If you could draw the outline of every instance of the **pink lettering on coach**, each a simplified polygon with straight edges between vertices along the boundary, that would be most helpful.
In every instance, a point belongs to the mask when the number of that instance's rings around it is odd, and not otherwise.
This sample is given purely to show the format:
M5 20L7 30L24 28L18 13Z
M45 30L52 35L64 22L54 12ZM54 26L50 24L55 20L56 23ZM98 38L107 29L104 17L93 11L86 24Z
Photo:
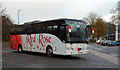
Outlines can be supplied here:
M50 39L51 41L51 37L43 37L43 35L41 34L39 34L39 40L38 38L39 42L39 44L40 42L42 46L44 47L46 46L42 43L51 43Z
M31 47L32 45L33 47L33 42L37 42L35 41L36 37L36 33L34 36L34 38L30 36L32 35L27 35L27 39L26 37L27 43L29 43Z
M38 41L42 46L45 47L44 43L51 43L50 39L51 40L51 37L44 37L42 34L37 35L37 37L36 37L36 34L34 35L34 37L31 36L31 35L28 35L26 39L28 44L29 42L30 46L33 46L33 42L36 42L36 40L38 40ZM37 38L37 39L36 39Z

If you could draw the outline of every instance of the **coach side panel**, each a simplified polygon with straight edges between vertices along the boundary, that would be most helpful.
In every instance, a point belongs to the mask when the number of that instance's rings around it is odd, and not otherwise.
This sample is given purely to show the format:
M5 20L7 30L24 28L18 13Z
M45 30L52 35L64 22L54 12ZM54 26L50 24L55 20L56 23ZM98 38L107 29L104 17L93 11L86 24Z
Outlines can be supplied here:
M28 51L39 52L46 53L46 50L47 46L51 46L54 54L58 54L65 55L66 53L66 44L61 42L60 39L55 36L51 34L34 34L26 35L28 34L24 35L10 35L10 48L16 50L18 50L18 45L21 45L22 46L22 50L24 51Z
M49 34L30 34L32 35L27 35L27 40L28 46L30 46L31 51L35 52L39 52L46 53L46 48L49 46L51 46L54 54L63 54L63 56L66 52L66 45L59 40L60 39L55 36L56 35Z
M16 50L18 49L18 45L22 43L21 36L22 35L10 35L10 48Z
M10 48L16 50L18 50L18 46L21 45L23 50L27 50L25 49L26 47L26 35L10 35Z

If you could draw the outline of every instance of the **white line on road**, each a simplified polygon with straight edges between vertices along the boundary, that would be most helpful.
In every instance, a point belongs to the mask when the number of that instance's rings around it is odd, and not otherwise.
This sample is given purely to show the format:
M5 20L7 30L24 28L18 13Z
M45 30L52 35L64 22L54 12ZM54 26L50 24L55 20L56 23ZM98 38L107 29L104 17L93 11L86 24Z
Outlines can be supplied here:
M107 60L110 62L114 63L118 65L118 59L120 58L112 56L96 51L91 49L89 49L91 53L97 56Z

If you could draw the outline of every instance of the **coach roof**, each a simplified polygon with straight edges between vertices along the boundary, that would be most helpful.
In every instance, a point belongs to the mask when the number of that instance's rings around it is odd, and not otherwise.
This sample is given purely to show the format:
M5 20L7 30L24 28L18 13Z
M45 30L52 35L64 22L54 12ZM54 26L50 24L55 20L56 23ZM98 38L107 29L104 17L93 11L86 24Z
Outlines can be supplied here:
M38 23L43 23L52 22L63 21L67 20L76 21L83 22L85 21L74 19L69 19L65 18L61 18L59 19L55 19L43 21L36 20L34 21L24 23L24 25L29 25L30 23L30 25Z

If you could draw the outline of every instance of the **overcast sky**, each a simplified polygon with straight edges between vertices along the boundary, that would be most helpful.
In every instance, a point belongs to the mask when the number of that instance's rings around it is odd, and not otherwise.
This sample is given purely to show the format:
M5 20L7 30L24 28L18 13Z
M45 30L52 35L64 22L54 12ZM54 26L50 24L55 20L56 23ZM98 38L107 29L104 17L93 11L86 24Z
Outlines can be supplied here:
M20 24L22 24L27 21L40 20L42 21L51 19L62 18L67 18L82 19L82 18L87 16L90 12L94 12L98 14L100 17L104 17L104 20L109 21L109 17L111 16L110 14L110 10L115 8L117 5L118 0L64 0L66 1L62 0L4 0L3 2L2 0L3 6L7 8L6 11L6 13L10 15L10 16L15 22L16 25L18 21L18 12L17 14L18 9L22 10L20 12Z

